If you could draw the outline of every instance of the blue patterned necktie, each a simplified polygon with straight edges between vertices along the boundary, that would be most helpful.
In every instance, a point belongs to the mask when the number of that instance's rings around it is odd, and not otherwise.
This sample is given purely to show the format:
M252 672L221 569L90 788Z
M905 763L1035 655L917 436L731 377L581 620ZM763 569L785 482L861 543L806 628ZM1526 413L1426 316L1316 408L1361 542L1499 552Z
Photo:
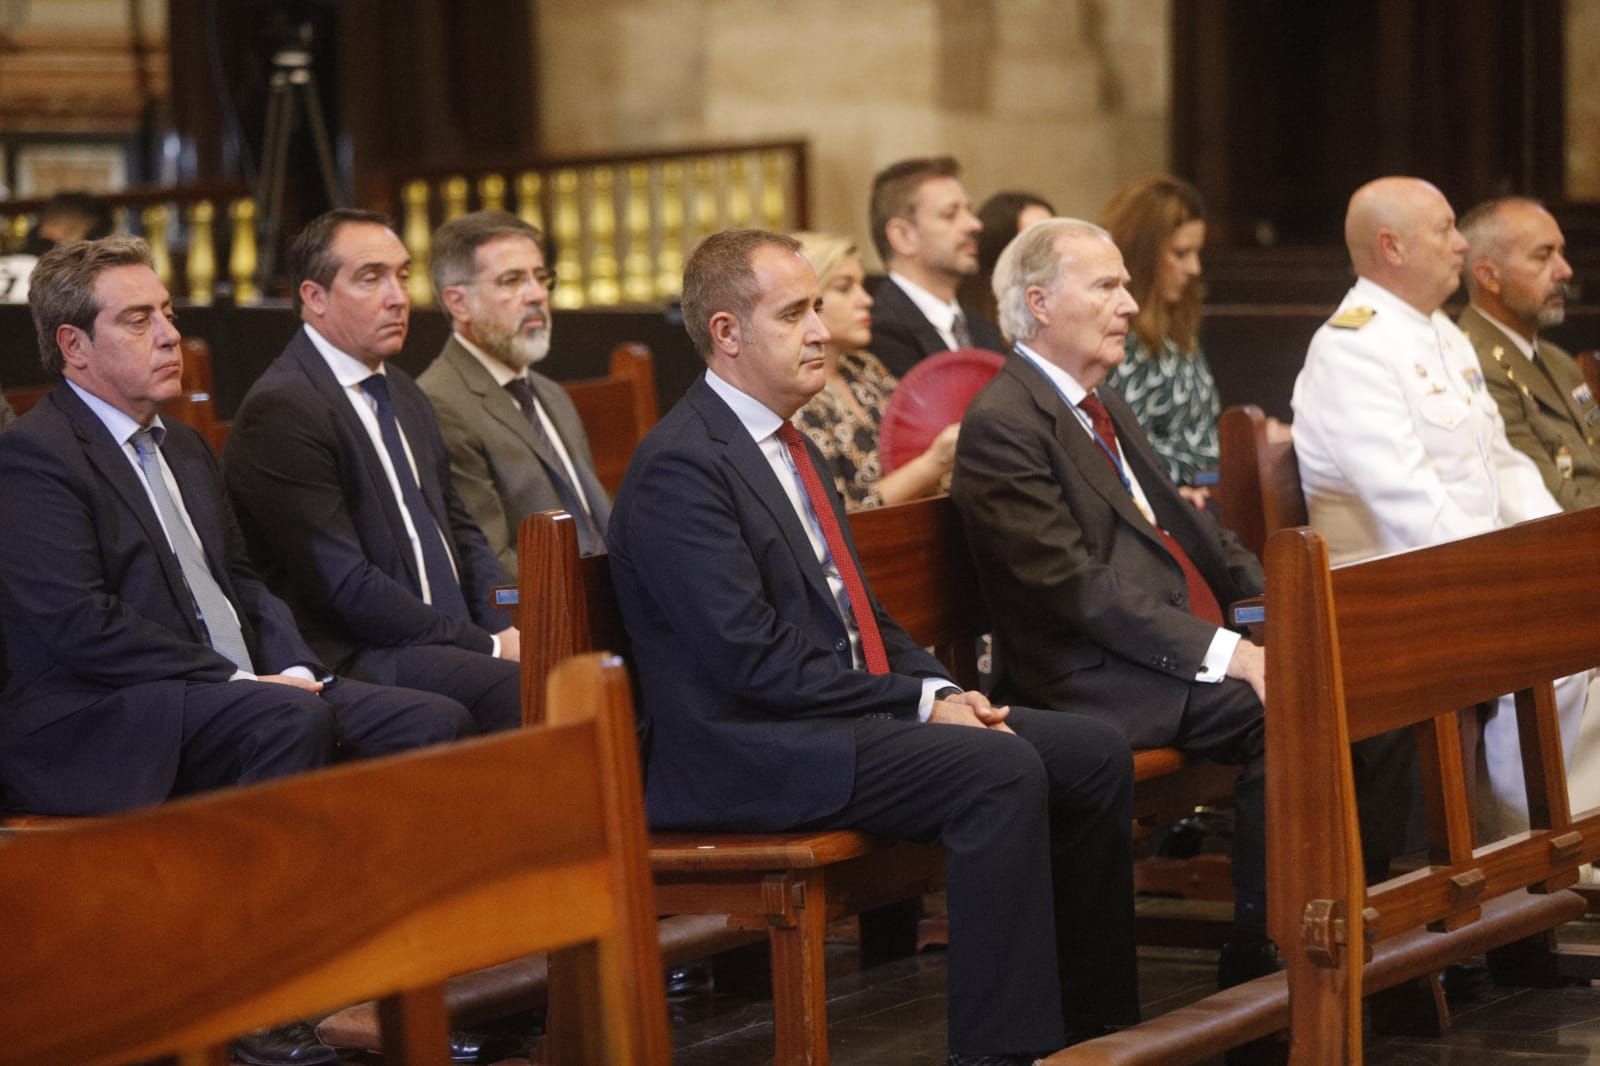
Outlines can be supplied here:
M375 401L380 433L401 491L402 501L409 514L421 548L432 605L448 615L470 622L470 613L450 560L440 529L419 488L401 438L386 376L375 374L360 382L361 388ZM420 597L422 593L419 581L416 591Z
M168 489L162 473L158 452L159 443L152 428L142 428L133 435L131 442L136 450L140 466L195 604L201 626L208 635L211 647L246 672L255 672L236 614L211 572L202 549Z

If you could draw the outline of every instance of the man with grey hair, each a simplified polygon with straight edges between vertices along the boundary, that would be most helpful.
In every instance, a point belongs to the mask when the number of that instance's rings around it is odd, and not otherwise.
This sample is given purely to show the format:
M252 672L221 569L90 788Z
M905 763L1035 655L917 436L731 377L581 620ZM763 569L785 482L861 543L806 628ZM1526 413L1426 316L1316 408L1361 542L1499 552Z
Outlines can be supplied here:
M1104 230L1088 222L1056 218L1025 229L1002 253L993 278L1002 329L1017 342L1004 367L966 411L957 448L952 496L963 517L993 619L996 648L995 698L1090 715L1119 727L1135 747L1170 746L1243 768L1236 787L1237 829L1234 852L1235 926L1218 973L1225 987L1276 968L1265 925L1263 651L1223 623L1222 604L1263 591L1260 563L1206 513L1185 502L1128 407L1102 382L1123 359L1125 337L1137 309L1121 254Z
M1474 347L1489 391L1498 404L1509 443L1534 461L1546 486L1565 510L1600 505L1600 409L1576 361L1565 351L1541 337L1542 331L1562 324L1573 271L1565 256L1564 237L1554 217L1536 200L1512 196L1482 203L1464 216L1460 228L1468 244L1465 278L1470 303L1457 322Z
M550 295L558 278L545 264L539 231L519 218L503 211L477 211L446 223L433 235L431 269L437 297L452 322L452 336L417 382L434 406L449 454L455 488L507 571L517 572L517 528L525 515L555 509L565 510L576 519L580 548L586 555L601 551L611 502L595 474L587 437L571 400L557 383L531 369L549 352L551 333Z
M1102 722L1023 707L1003 707L949 682L942 667L876 603L860 572L843 505L815 447L789 420L825 384L819 281L791 237L740 229L707 237L685 265L684 322L708 369L638 447L622 487L607 535L612 573L640 675L641 720L648 732L645 806L654 827L756 831L849 827L896 839L939 841L946 845L950 931L949 1049L955 1066L1025 1066L1068 1042L1138 1018L1130 875L1131 760L1125 740Z

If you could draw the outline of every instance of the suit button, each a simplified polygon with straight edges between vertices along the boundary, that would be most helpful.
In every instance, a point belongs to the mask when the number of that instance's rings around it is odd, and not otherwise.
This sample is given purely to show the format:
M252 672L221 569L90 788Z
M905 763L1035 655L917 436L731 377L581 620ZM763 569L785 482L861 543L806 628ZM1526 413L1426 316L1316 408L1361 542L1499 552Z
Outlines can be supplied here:
M847 639L843 638L840 638L836 640L834 647L836 652L843 652L847 650L849 645Z
M1179 591L1173 591L1169 596L1169 602L1175 606L1181 606L1184 602L1185 597L1183 592Z

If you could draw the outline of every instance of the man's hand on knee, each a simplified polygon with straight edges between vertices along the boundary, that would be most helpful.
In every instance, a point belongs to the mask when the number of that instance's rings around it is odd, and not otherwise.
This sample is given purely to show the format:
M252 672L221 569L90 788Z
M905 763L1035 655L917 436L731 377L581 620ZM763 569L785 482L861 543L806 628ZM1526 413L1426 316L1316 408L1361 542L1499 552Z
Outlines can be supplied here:
M1261 702L1265 704L1265 664L1264 649L1243 638L1237 645L1226 671L1226 676L1248 682Z
M323 682L287 675L258 675L257 680L262 682L286 685L314 693L320 693L324 686Z
M929 721L997 729L1009 733L1014 731L1004 722L1010 711L1008 706L994 707L982 693L975 691L967 691L933 703Z

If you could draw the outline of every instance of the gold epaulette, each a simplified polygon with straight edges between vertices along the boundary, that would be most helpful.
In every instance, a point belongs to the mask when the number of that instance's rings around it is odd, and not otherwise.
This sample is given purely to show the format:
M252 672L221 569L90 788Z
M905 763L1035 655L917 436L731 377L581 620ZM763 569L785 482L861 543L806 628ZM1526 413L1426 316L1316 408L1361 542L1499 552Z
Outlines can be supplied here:
M1328 325L1334 328L1355 330L1363 327L1376 316L1376 311L1370 307L1362 306L1355 306L1344 309L1329 320Z

